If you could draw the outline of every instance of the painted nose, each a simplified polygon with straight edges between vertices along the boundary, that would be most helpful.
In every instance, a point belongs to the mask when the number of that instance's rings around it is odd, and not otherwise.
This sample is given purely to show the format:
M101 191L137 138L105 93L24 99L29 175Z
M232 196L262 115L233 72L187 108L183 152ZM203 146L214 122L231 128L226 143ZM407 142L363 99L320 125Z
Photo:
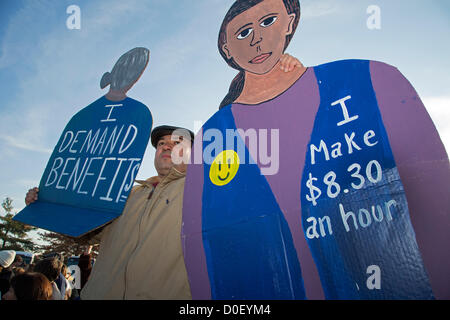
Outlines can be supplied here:
M252 40L250 44L252 47L259 44L262 40L262 35L260 31L259 32L259 28L255 28L253 31Z

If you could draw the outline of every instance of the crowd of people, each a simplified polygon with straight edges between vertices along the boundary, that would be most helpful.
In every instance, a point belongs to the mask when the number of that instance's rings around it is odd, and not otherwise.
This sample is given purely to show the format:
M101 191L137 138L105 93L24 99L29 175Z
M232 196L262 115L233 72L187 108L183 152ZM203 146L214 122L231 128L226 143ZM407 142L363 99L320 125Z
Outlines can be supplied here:
M92 267L92 262L91 245L79 256L78 266L80 273L79 287L75 278L69 270L68 266L64 262L61 255L55 254L43 258L27 265L21 257L13 250L6 250L0 251L0 296L2 300L79 300L80 292L89 277Z

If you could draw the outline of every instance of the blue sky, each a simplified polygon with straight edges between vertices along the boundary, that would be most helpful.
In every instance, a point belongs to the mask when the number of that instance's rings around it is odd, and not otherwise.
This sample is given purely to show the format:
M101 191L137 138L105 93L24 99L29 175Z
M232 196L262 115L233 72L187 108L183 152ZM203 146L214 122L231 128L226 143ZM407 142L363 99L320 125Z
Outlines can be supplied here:
M222 59L217 50L217 36L222 19L234 0L111 0L107 1L89 0L1 0L0 6L0 86L3 100L0 105L0 195L2 200L8 196L14 200L13 204L18 211L24 207L24 197L28 189L38 185L50 155L68 121L78 111L107 92L98 87L102 74L111 70L116 60L129 49L140 46L150 48L150 61L146 71L128 95L146 104L154 116L154 125L173 124L196 130L195 123L203 123L216 111L235 73ZM448 151L450 147L450 59L450 3L446 0L379 0L302 0L302 19L287 52L297 57L308 67L336 60L352 58L379 60L395 66L406 76L416 89L433 119ZM66 27L67 9L72 4L81 8L81 30L71 30ZM154 149L149 144L138 178L147 178L156 174L153 164ZM381 15L381 29L371 31L365 24L370 15L366 11L370 5L379 6Z

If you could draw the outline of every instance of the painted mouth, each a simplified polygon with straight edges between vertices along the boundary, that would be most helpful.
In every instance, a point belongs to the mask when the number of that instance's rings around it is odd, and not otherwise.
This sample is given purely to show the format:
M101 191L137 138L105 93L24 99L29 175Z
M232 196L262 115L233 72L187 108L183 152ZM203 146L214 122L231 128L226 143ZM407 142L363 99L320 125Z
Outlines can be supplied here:
M272 54L271 52L269 53L265 53L258 56L249 61L249 63L256 64L260 64L262 63L269 58Z
M225 178L221 178L220 175L218 175L218 179L222 181L225 181L227 178L228 180L228 178L230 174L230 172L228 172Z

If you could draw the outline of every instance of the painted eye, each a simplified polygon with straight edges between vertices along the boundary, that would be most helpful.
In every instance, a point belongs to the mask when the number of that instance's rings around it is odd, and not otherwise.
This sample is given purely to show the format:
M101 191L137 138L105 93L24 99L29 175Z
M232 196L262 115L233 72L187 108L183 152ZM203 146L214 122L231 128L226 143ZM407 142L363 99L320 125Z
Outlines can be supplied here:
M237 39L241 40L247 38L253 31L253 29L252 28L248 28L246 29L245 29L238 34Z
M260 26L265 27L267 27L273 24L277 19L276 15L271 17L267 18L260 23Z

